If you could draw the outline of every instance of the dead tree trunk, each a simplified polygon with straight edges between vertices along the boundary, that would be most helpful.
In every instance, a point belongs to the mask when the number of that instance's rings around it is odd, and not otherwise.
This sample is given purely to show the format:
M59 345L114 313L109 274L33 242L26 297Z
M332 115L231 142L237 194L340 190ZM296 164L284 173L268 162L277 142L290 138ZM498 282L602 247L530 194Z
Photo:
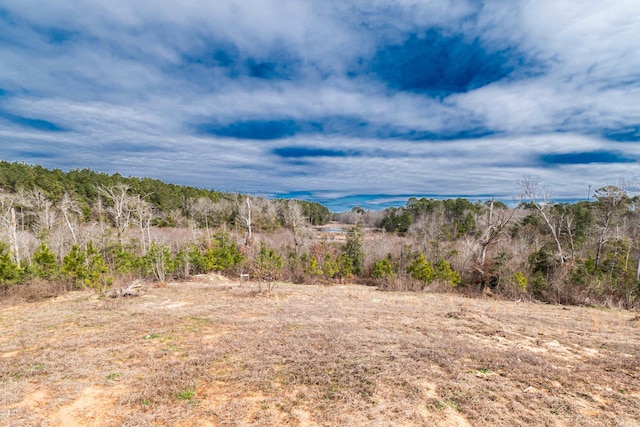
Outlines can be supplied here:
M12 246L12 250L14 258L14 262L20 267L20 260L19 247L17 235L17 226L15 212L15 210L12 206L10 211L11 215L11 220L10 222L11 226Z
M287 205L287 218L292 228L293 234L295 255L299 257L300 248L303 244L302 239L302 229L306 220L304 213L300 204L294 201L290 201Z
M246 230L245 246L250 246L252 239L252 210L251 199L247 196L245 201L246 207L241 206L237 201L238 211L240 216L244 222Z

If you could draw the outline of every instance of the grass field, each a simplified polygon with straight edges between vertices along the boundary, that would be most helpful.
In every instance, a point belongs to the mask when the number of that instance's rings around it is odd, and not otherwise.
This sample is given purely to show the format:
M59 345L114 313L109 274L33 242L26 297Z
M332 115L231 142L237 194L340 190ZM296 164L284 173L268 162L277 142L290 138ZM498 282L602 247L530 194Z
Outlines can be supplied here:
M0 425L21 426L224 426L228 425L479 426L640 426L640 321L632 312L465 298L451 294L387 293L363 286L321 286L278 284L270 295L260 294L255 283L234 283L217 276L204 276L147 290L141 297L104 300L88 292L69 293L52 300L0 306Z

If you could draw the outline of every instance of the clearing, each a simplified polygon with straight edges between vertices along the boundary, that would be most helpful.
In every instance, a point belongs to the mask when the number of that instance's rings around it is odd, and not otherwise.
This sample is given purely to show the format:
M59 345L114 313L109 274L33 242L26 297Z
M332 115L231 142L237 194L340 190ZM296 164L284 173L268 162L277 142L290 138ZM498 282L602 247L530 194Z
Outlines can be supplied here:
M259 294L255 283L240 284L211 274L157 288L149 288L141 297L104 300L88 292L73 292L52 300L0 307L0 424L15 426L170 426L295 425L314 426L352 425L517 426L640 426L640 322L633 312L465 298L457 295L418 293L386 293L367 286L322 286L279 284L270 295Z

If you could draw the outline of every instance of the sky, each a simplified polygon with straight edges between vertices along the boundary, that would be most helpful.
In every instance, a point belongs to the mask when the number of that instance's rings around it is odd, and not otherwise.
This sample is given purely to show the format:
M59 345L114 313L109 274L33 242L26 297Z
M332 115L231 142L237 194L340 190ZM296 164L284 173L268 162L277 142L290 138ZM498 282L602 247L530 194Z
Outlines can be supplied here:
M640 3L636 0L433 0L171 0L0 0L0 160L24 162L65 170L85 168L127 176L150 177L177 184L270 197L281 197L320 201L336 212L357 205L371 209L404 204L408 197L466 197L473 201L492 197L509 200L518 195L522 179L540 180L557 200L584 200L595 188L640 177Z

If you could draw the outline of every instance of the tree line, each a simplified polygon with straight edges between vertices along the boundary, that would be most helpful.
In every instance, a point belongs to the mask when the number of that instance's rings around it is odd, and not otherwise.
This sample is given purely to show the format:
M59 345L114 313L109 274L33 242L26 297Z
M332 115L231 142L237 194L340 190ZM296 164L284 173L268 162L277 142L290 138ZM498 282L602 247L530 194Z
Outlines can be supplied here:
M369 218L384 231L404 236L404 241L433 263L443 259L448 260L460 276L460 282L465 289L476 291L489 291L515 297L526 297L549 302L568 304L603 304L629 307L638 306L640 290L640 196L628 194L629 184L609 185L600 188L587 200L570 203L559 203L552 200L548 189L535 179L527 178L519 182L520 194L512 201L512 207L495 200L473 202L463 199L440 200L425 198L410 198L404 207L386 209L381 216ZM389 255L394 267L388 269L388 276L402 275L402 247Z
M538 181L524 178L511 206L495 200L473 202L463 199L410 198L405 205L372 212L361 208L334 214L318 203L257 197L174 185L148 178L127 178L83 169L65 172L17 163L0 162L0 288L5 296L31 284L54 283L61 289L92 287L101 292L138 278L165 281L213 271L235 276L246 274L266 286L279 279L299 283L333 283L347 280L375 285L388 290L455 290L471 293L488 292L510 298L526 298L561 304L604 304L628 307L638 306L640 290L640 199L627 193L627 185L601 187L589 200L572 203L554 203ZM332 219L347 224L345 233L319 233L314 226L325 224Z

